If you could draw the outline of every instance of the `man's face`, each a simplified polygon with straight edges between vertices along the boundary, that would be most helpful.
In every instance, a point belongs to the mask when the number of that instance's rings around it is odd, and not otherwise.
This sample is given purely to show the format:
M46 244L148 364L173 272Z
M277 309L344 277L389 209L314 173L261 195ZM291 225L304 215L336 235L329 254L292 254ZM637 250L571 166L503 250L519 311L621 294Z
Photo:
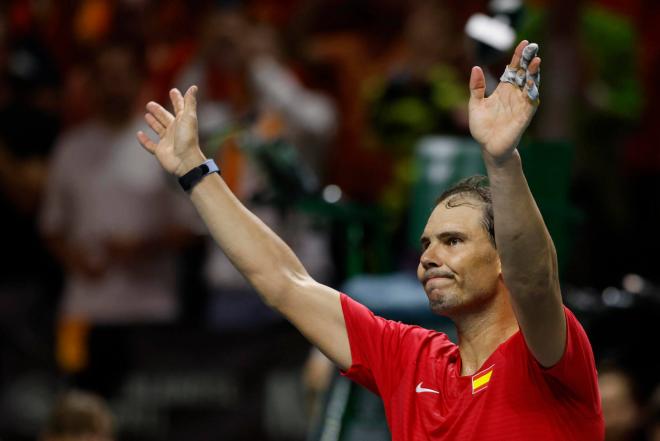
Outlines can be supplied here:
M438 204L430 216L421 238L422 252L417 274L429 299L431 309L434 313L449 316L464 313L481 306L493 297L497 291L501 268L498 254L491 242L488 234L482 223L483 215L483 203L468 196L457 195L449 199L453 200L452 208L448 208L445 201Z

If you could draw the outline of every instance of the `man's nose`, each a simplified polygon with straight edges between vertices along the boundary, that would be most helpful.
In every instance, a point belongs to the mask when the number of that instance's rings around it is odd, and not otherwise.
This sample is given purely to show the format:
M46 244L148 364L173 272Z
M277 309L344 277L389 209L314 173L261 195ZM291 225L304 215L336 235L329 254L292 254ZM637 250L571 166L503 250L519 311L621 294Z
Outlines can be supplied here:
M422 254L420 258L420 263L421 261L422 267L426 270L431 268L442 267L442 261L438 255L435 251L433 246L429 246Z

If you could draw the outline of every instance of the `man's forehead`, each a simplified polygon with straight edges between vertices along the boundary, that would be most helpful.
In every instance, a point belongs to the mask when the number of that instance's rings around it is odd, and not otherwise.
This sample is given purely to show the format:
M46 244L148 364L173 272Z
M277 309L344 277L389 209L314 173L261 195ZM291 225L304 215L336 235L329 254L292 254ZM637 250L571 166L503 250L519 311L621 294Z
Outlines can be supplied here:
M465 197L458 199L450 199L440 202L434 209L430 216L425 229L426 234L430 228L435 231L431 234L438 234L438 230L444 230L448 229L455 230L468 230L474 228L482 228L483 212L483 203L473 198Z

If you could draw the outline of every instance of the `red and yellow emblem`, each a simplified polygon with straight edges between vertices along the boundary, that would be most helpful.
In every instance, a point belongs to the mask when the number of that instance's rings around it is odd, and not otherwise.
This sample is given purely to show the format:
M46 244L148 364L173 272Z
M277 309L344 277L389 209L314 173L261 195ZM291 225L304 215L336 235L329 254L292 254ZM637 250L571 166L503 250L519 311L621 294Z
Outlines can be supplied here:
M479 372L472 376L472 393L475 394L487 388L492 376L494 365L491 366Z

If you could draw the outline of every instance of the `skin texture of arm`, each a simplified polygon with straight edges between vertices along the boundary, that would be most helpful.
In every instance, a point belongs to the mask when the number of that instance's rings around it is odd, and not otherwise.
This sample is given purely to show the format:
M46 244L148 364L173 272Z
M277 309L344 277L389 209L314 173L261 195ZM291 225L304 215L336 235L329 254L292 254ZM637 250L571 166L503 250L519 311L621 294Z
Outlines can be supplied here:
M265 303L282 314L313 344L342 369L347 369L351 364L350 348L338 292L313 280L288 246L262 222L241 204L217 173L206 177L194 187L191 193L191 199L215 240L235 266L255 288ZM175 116L153 101L147 105L146 121L159 137L158 143L153 142L141 131L137 136L143 147L156 156L165 170L179 176L199 165L205 160L198 143L196 107L196 86L192 86L186 93L184 98L178 90L173 89L170 94L175 112Z
M564 353L566 337L566 326L558 277L557 260L555 248L531 193L524 175L517 147L521 136L535 113L537 104L528 99L527 89L533 84L529 80L521 87L508 83L501 82L491 96L485 97L485 78L480 68L474 67L471 74L469 112L470 128L473 136L481 145L492 191L496 242L502 266L502 274L506 285L510 292L514 312L529 349L540 364L546 367L556 364ZM528 42L523 40L516 49L509 67L520 68L522 53ZM535 56L527 67L528 73L535 74L539 72L541 59Z

